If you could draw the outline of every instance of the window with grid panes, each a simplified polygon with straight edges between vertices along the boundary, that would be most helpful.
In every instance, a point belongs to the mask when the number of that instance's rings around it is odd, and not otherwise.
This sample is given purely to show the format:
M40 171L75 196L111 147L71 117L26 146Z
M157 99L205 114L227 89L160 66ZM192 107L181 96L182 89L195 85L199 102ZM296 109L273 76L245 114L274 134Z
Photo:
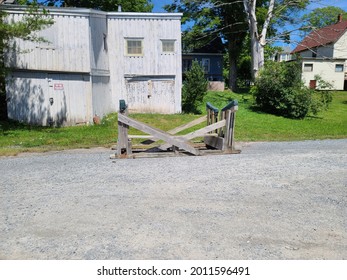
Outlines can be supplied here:
M162 42L162 52L165 53L174 53L175 51L175 40L161 40Z
M126 39L126 54L129 56L142 56L143 54L143 40L141 39Z

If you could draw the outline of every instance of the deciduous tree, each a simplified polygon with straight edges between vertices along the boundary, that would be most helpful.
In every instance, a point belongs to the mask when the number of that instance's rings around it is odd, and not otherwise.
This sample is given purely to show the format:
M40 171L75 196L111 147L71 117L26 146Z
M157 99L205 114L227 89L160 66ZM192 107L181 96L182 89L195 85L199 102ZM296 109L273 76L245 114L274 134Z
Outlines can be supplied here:
M244 8L247 15L250 35L251 39L251 69L253 80L257 77L259 70L264 67L264 49L268 42L268 36L270 27L276 24L281 25L294 23L295 17L295 13L303 9L309 4L309 0L243 0ZM285 33L277 34L278 38L288 39L288 32L283 32ZM265 16L263 22L258 21L259 14Z
M306 14L302 17L302 21L304 24L303 28L306 32L310 32L314 29L318 29L332 24L336 23L337 21L338 16L341 15L343 19L347 19L347 12L342 9L338 7L332 6L326 6L328 7L318 8L314 9L313 11L307 14Z
M164 7L169 12L183 12L182 24L187 28L183 34L184 51L197 49L214 41L218 37L224 41L225 48L228 53L229 67L229 86L232 90L236 90L237 66L238 58L243 46L243 42L247 34L247 27L246 16L244 12L242 2L238 0L174 0L172 4Z
M46 15L48 14L47 10L40 8L36 1L32 1L32 2L28 4L24 15L20 20L15 22L8 19L6 11L0 8L0 118L7 118L5 92L5 78L8 73L9 69L6 67L5 62L6 57L5 56L8 49L11 48L11 40L15 38L19 38L24 40L37 41L42 41L45 39L36 35L35 31L41 30L54 22Z

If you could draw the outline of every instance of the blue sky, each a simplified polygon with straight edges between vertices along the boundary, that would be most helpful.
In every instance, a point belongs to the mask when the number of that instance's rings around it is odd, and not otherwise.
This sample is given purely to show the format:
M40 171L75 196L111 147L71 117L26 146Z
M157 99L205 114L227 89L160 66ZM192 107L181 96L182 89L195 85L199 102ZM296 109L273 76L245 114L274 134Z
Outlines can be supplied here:
M315 8L321 8L327 6L334 6L339 7L347 11L347 0L312 0L313 4L312 4L309 6L307 11L309 12L313 10ZM168 0L152 0L152 2L154 5L153 13L154 12L164 12L166 11L162 8L164 5L172 3L174 1Z
M306 12L308 13L317 8L322 8L328 6L334 6L339 7L346 11L347 11L347 0L310 0L313 2L307 7ZM153 13L154 12L166 12L162 7L167 4L169 4L173 2L172 0L151 0L154 5ZM302 39L299 34L292 33L292 43L289 45L292 50L301 39ZM275 45L284 47L288 45L282 42L275 42Z
M319 1L317 0L313 0L314 4L313 2L308 8L308 12L312 11L315 8L322 8L328 6L334 6L339 7L347 11L347 0L323 0ZM316 2L318 3L315 3Z
M167 4L170 4L174 1L168 0L152 0L152 2L154 5L153 13L154 12L165 12L165 11L162 7Z

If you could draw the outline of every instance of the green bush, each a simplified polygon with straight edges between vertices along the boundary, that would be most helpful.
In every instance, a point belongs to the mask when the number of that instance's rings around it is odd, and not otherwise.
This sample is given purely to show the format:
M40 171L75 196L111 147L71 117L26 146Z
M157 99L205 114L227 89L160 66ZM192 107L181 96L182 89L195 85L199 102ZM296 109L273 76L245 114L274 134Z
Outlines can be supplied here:
M197 61L193 61L191 69L185 73L185 81L183 82L182 97L182 108L185 113L200 113L198 108L204 97L207 92L208 81L206 80L204 72L202 68Z
M305 87L301 79L301 68L299 63L295 62L280 63L270 62L266 66L260 73L260 74L256 81L255 85L251 90L255 97L256 106L261 110L266 112L291 118L304 118L309 114L315 115L320 111L327 108L332 99L329 89L331 89L331 85L323 80L319 77L316 77L320 90L320 91L313 90Z

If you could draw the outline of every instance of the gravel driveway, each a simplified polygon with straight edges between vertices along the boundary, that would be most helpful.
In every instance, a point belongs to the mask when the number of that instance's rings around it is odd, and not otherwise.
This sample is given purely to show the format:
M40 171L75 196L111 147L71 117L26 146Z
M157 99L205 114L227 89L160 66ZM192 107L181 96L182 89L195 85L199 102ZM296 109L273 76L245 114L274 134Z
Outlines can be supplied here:
M157 158L110 160L111 150L105 149L79 150L38 154L26 154L15 157L0 157L0 259L347 259L347 139L339 140L261 143L239 143L237 147L243 150L241 154L194 157Z

